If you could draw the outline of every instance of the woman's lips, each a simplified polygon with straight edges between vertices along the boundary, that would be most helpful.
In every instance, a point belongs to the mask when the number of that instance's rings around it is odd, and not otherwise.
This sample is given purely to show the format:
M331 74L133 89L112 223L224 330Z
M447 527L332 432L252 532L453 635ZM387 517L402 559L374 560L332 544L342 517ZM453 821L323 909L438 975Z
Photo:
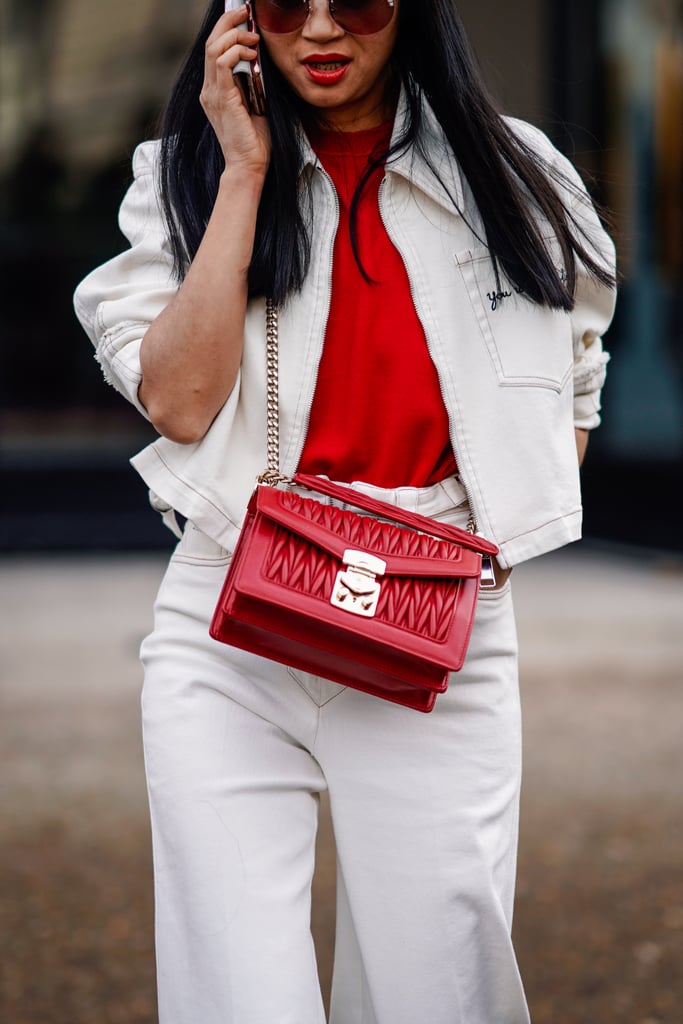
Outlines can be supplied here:
M338 83L344 76L350 64L350 58L340 54L314 54L307 58L303 62L305 68L312 81L320 85L333 85Z

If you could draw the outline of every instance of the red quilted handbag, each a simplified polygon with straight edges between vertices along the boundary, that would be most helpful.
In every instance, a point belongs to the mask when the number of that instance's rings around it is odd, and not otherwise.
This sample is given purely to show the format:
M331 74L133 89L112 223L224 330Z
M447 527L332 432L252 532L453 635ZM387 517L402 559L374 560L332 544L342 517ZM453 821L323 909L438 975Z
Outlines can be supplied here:
M449 673L462 668L474 619L483 555L494 555L496 546L470 533L368 498L356 491L317 478L297 475L293 481L369 511L369 516L266 485L259 485L251 498L245 522L209 629L213 638L302 670L425 712L433 709L437 694L446 691ZM392 518L385 523L374 516Z
M296 475L293 482L313 492L310 497L267 484L280 482L277 401L277 320L269 302L268 359L268 472L252 495L244 523L209 630L214 639L417 710L432 711L437 695L447 689L449 674L462 668L470 638L482 569L482 558L497 554L497 546L474 534L382 502L320 477ZM336 507L314 497L314 491L362 511Z

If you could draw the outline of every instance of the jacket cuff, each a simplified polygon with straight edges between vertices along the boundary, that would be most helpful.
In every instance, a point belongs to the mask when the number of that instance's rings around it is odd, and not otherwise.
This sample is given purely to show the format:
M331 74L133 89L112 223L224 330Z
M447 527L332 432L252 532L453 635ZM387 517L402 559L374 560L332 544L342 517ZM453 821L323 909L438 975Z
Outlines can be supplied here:
M111 334L107 333L103 338L101 343L96 350L96 358L102 370L105 380L134 405L144 418L150 421L150 417L138 396L138 392L142 379L142 372L140 366L140 351L142 340L140 336L127 342L123 348L114 348Z
M601 408L600 395L607 375L607 366L610 356L603 349L601 337L587 330L575 345L574 372L574 427L590 430L598 426L601 421L599 413Z

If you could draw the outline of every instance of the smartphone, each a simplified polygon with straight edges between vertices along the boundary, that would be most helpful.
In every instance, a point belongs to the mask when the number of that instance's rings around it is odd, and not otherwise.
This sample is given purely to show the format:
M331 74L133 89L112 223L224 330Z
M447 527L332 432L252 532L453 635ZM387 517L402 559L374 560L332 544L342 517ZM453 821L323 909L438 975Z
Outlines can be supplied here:
M264 116L266 112L265 99L265 93L259 57L252 61L240 61L236 66L233 73L241 89L247 107L251 113ZM251 31L255 31L256 27L251 3L247 2L247 21L238 27ZM225 12L242 7L242 0L225 0Z

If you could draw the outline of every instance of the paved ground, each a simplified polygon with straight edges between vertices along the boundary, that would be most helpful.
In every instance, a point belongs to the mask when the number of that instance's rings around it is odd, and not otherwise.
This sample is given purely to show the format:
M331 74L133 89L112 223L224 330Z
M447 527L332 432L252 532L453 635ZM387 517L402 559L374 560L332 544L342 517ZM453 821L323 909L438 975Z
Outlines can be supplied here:
M683 566L662 556L633 556L580 546L515 571L525 717L525 782L515 935L535 1024L681 1024L683 1019L683 822L680 811L683 768ZM154 1024L154 993L149 842L138 720L140 676L136 648L150 621L152 598L164 567L159 556L80 559L7 559L0 562L1 779L0 858L0 1021L11 1024ZM329 985L332 933L333 847L328 825L324 820L316 881L314 925L324 986Z

